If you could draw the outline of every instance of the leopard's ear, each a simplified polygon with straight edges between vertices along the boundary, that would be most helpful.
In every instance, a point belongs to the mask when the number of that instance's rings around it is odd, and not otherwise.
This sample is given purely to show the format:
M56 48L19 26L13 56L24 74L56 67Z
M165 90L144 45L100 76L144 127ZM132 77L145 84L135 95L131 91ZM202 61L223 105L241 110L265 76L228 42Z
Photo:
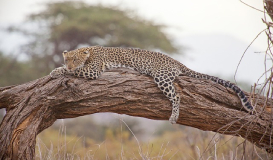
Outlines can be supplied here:
M87 60L88 57L89 59L90 53L90 51L89 50L85 50L84 52L83 50L83 53Z

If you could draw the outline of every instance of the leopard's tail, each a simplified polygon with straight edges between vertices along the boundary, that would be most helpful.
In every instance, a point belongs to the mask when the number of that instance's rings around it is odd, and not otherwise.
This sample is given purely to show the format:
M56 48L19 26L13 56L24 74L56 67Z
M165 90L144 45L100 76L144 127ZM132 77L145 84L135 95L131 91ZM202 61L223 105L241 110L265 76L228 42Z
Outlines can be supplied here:
M226 81L217 77L212 76L204 74L197 72L194 71L188 68L182 64L181 65L180 67L181 75L185 75L191 77L201 79L205 79L210 80L219 84L225 87L232 88L230 89L234 90L240 99L243 106L247 111L252 113L254 112L254 108L248 100L248 99L242 90L236 85L228 81Z

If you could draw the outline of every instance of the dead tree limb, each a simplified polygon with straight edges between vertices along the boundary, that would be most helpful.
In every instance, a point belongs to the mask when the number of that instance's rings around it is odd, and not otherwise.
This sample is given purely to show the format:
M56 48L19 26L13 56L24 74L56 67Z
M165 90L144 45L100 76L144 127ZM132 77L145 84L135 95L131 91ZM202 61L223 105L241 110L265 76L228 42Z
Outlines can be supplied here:
M169 101L161 92L157 87L152 78L127 69L119 69L103 73L99 79L95 80L89 80L72 77L64 77L57 79L52 79L48 76L24 84L0 88L0 108L6 108L7 113L2 122L0 128L0 159L34 159L35 155L35 149L36 137L39 133L53 124L58 119L71 118L101 112L111 112L149 118L159 120L167 120L171 114L171 105ZM243 137L257 146L265 149L269 152L273 151L272 136L272 115L268 112L261 113L264 105L264 98L257 98L257 115L250 115L242 109L241 103L239 99L233 91L217 84L206 80L200 80L187 77L180 77L174 82L177 90L181 97L179 124L190 126L207 131L212 131L224 134L239 136ZM266 105L272 104L272 99Z

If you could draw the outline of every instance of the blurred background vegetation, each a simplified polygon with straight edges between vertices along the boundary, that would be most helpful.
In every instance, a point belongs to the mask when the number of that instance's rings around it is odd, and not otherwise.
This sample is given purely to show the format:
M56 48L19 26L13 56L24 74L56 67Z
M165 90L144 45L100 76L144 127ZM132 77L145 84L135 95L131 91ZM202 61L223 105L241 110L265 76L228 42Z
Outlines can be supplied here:
M129 10L120 9L116 7L106 7L99 5L89 5L82 2L60 2L56 3L47 3L44 11L30 15L24 23L19 26L11 26L5 29L8 32L21 34L27 37L28 43L22 46L17 54L7 54L0 52L0 87L11 85L19 84L42 77L49 74L51 70L62 65L63 62L61 53L65 50L72 50L80 47L96 45L123 47L136 47L151 50L156 50L171 54L179 54L183 53L183 47L176 45L173 41L171 37L164 32L166 26L142 19ZM104 122L91 116L82 117L66 120L59 120L51 127L42 132L38 137L36 149L37 159L72 159L76 158L103 159L139 159L142 157L160 159L207 159L211 158L234 159L240 159L244 156L253 159L258 159L257 155L252 155L253 152L259 152L260 156L266 158L266 154L258 149L239 138L230 136L224 136L210 132L206 132L183 126L171 125L167 122L155 122L150 120L135 118L124 116L123 120L116 117L107 119L110 114L100 114ZM0 120L4 115L2 112ZM112 122L105 123L106 120Z
M173 43L171 38L163 32L165 25L158 25L150 21L147 21L138 17L131 11L118 9L114 7L92 6L86 4L82 2L59 2L57 3L47 3L45 10L39 13L29 15L25 23L18 26L10 26L7 30L12 33L16 32L27 37L29 42L21 48L19 53L15 55L7 55L0 52L1 59L0 64L1 70L0 75L4 73L8 75L9 79L0 78L0 86L6 86L21 83L47 75L54 68L61 66L63 62L61 53L65 50L72 50L80 47L98 45L120 47L135 47L153 50L160 50L167 53L178 53L182 50Z

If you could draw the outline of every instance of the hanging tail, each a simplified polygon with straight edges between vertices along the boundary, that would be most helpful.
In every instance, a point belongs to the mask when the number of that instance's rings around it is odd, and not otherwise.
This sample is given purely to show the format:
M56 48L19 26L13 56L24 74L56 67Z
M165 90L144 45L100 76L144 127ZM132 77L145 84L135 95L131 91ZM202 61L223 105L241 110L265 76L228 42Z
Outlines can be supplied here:
M240 99L243 106L247 111L252 113L254 112L254 108L248 100L243 91L236 85L228 81L226 81L217 77L211 76L205 74L199 73L189 69L185 66L182 63L181 65L181 75L185 75L191 77L201 79L205 79L210 80L219 84L225 87L232 88L230 89L234 90Z

